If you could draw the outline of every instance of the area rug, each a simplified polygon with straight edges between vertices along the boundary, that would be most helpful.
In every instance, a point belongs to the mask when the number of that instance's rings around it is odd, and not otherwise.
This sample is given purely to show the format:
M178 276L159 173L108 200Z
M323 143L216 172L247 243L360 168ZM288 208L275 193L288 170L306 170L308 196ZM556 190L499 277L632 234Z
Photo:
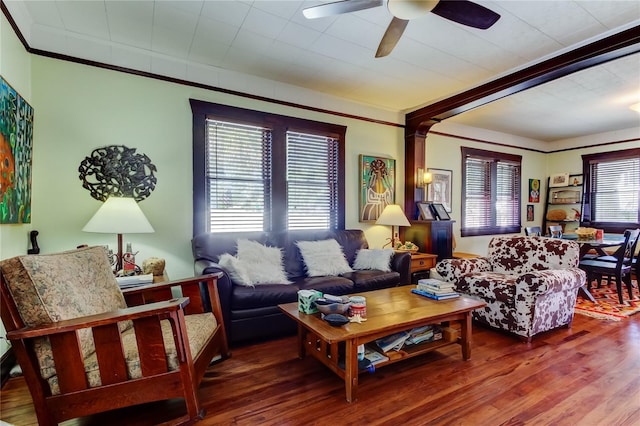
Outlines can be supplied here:
M616 321L620 321L640 311L640 300L637 282L633 280L633 299L629 301L626 287L623 283L623 304L618 304L618 296L614 282L609 287L604 282L601 288L592 288L590 291L596 300L596 303L586 300L579 294L575 309L575 313L601 319Z

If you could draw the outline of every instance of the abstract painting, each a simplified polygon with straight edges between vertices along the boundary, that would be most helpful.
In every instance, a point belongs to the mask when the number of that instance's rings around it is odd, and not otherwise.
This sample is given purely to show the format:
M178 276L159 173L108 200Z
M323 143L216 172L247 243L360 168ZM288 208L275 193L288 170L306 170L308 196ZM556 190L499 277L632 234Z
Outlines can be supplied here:
M395 159L364 155L360 155L360 163L359 220L361 222L367 222L376 221L386 206L395 203Z
M31 223L31 190L33 139L33 109L0 75L0 224Z

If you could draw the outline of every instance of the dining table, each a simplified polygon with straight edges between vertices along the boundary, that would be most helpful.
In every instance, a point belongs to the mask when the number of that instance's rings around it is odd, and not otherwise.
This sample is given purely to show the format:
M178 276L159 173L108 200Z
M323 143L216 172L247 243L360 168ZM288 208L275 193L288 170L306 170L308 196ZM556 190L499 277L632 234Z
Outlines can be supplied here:
M577 238L579 237L575 234L565 234L561 237L564 239L576 241L580 247L580 259L591 250L595 250L596 253L601 256L606 256L611 254L604 250L603 248L620 246L624 243L625 239L623 234L606 234L600 239L590 239L586 240Z
M563 234L561 238L568 240L576 241L579 245L579 256L581 260L586 254L593 250L600 256L606 256L611 254L604 250L606 247L612 247L621 246L625 241L624 235L620 234L607 234L603 235L603 238L597 239L579 239L577 234L567 233L569 234ZM589 300L595 303L596 301L592 294L590 292L587 285L583 285L580 289L583 295Z

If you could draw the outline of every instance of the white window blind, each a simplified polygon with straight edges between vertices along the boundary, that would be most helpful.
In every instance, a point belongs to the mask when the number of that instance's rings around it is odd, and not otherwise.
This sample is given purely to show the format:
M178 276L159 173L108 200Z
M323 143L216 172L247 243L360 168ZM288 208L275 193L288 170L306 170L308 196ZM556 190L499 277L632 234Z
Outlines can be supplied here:
M520 157L511 155L462 147L464 161L463 174L464 188L463 197L462 236L520 232L520 188L521 184L520 171Z
M640 192L640 158L635 158L608 160L593 160L590 164L590 179L592 216L591 220L597 222L615 222L632 223L638 220L639 201L638 196Z
M206 134L207 140L206 177L208 184L209 217L209 232L258 231L262 231L269 220L271 193L271 132L268 128L211 120L206 120Z
M286 136L287 144L287 229L331 229L337 227L338 213L338 140L326 136L292 132L288 131Z
M476 158L467 158L465 180L466 185L465 204L465 214L463 220L463 226L470 228L477 228L490 225L492 213L491 188L491 162L487 160Z

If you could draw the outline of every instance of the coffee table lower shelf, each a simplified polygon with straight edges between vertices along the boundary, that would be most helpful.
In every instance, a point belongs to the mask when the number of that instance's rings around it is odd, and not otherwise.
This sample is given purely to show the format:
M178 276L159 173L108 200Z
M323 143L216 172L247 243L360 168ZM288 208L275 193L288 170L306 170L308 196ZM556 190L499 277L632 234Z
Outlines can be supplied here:
M339 343L335 343L331 344L324 341L311 331L303 328L301 338L304 348L304 352L301 356L301 358L306 355L314 357L335 373L341 378L345 379L345 368L340 366L340 361L345 359L343 350L343 357L340 356L340 348ZM393 350L386 353L376 348L376 350L390 359L378 362L374 364L376 369L403 360L424 354L454 344L461 344L462 339L458 335L458 331L454 329L449 329L454 331L446 334L446 337L432 342L424 342L416 345L406 346L402 349L398 351ZM361 370L357 373L362 373L367 372L367 370Z
M317 314L307 314L299 312L297 302L279 305L280 309L288 316L295 320L298 326L298 353L300 358L311 355L345 381L346 401L351 402L356 400L358 385L358 368L357 349L359 345L365 345L386 336L428 325L436 325L459 328L459 332L443 333L443 339L434 342L422 343L395 353L387 353L390 359L375 365L376 369L393 363L429 352L453 344L460 344L463 360L469 360L471 352L471 311L485 306L484 302L463 296L458 298L441 301L436 301L411 293L411 285L358 294L367 296L367 321L362 323L351 323L341 327L332 327ZM340 363L340 359L344 359L344 364Z

